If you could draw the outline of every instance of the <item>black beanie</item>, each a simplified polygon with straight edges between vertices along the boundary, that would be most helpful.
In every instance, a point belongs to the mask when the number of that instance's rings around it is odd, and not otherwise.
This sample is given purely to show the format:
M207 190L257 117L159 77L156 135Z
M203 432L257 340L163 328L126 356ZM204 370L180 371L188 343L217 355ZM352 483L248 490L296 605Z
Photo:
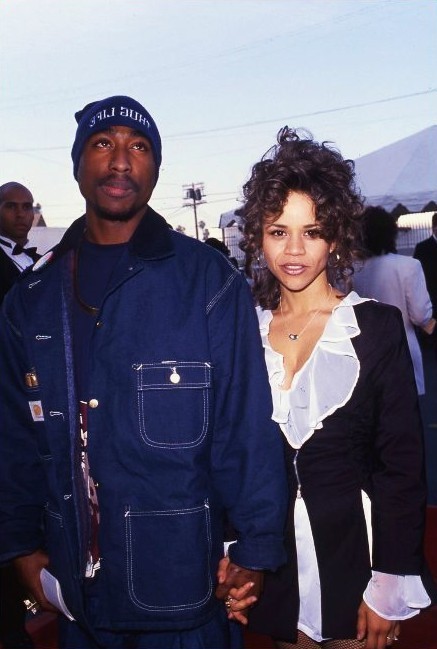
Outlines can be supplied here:
M162 158L161 149L161 141L158 129L153 119L143 106L133 99L126 96L114 96L87 104L83 109L75 113L75 117L78 124L75 140L71 152L73 163L73 172L76 179L80 159L85 142L94 133L105 130L113 126L128 126L142 133L150 142L156 167L156 181L157 181Z

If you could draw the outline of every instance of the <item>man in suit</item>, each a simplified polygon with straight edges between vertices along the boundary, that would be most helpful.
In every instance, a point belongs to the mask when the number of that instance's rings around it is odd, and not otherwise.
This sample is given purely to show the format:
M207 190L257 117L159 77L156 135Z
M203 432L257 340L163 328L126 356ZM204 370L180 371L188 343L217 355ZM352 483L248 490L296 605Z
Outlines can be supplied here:
M9 182L0 186L0 304L5 295L19 276L26 268L34 263L39 256L36 252L36 248L25 248L28 241L28 233L32 225L34 215L33 206L33 197L30 191L24 186L16 182Z
M28 233L32 225L34 213L33 208L33 197L30 191L24 186L16 182L9 182L0 186L0 302L24 269L33 264L39 256L36 252L36 248L26 249ZM0 640L4 649L27 649L33 647L32 641L25 629L25 608L23 602L26 593L19 583L11 565L1 569L0 578Z
M437 315L437 212L435 212L432 217L432 235L425 240L418 243L415 248L413 256L421 262L425 276L427 288L430 296L433 307L433 313L434 319Z

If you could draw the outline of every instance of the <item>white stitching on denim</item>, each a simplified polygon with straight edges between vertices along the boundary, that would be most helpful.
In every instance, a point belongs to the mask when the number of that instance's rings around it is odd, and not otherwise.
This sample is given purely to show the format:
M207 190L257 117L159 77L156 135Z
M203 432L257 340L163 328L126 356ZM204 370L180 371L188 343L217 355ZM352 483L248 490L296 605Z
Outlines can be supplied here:
M128 590L131 601L137 606L142 609L150 611L178 611L199 608L205 604L211 596L212 590L212 584L210 567L211 537L209 503L206 499L204 505L195 508L165 511L136 512L132 512L130 506L127 506L125 512L126 563L128 582ZM208 563L208 590L206 596L198 602L193 602L186 604L164 606L160 605L149 605L142 602L136 597L133 584L133 566L132 543L132 532L130 519L136 516L177 515L195 514L203 511L205 514L205 519L208 544L208 551L207 555Z
M158 363L135 364L133 367L138 371L137 378L137 391L138 413L139 429L142 440L148 445L155 448L163 448L176 449L193 448L201 444L205 437L209 423L208 413L209 395L207 388L211 385L211 363L195 361L192 362L188 361L177 362L172 362L179 368L190 367L203 368L204 376L204 382L200 383L186 383L182 382L178 384L162 383L164 384L146 384L143 378L143 370L148 369L160 369L163 365ZM157 440L153 440L147 435L146 431L143 393L148 390L171 389L179 390L184 388L189 389L202 389L203 411L203 424L202 429L198 437L192 441L176 442L161 442ZM168 369L168 365L164 365L165 369Z
M62 523L63 521L63 517L59 513L55 512L52 510L47 506L45 508L45 512L51 517L58 520L58 521Z
M216 303L227 290L238 275L238 272L237 274L231 275L218 293L214 296L213 297L209 303L206 308L206 313L208 314Z

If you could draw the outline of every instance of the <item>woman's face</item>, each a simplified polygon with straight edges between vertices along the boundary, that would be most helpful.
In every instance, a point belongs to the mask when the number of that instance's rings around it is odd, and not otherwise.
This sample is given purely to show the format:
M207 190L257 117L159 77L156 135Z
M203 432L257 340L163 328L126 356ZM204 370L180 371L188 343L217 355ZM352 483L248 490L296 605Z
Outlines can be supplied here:
M280 283L289 290L301 291L315 282L321 281L326 284L326 271L329 255L335 246L326 242L320 235L321 231L316 222L314 202L308 195L296 192L290 192L282 213L275 222L264 223L262 247L267 266Z

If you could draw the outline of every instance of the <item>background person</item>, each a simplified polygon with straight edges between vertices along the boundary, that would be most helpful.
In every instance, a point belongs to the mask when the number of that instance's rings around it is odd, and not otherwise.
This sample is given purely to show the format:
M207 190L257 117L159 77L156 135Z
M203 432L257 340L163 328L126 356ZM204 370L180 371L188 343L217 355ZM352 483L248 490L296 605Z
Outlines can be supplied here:
M33 205L34 201L31 192L22 184L11 181L0 186L0 305L7 292L25 269L32 265L39 257L35 248L24 249L28 241L28 234L32 225L34 216ZM19 582L12 566L8 565L0 569L0 639L3 649L27 649L33 647L33 643L25 628L26 610L23 603L26 593L23 587Z
M73 223L57 247L43 257L26 278L16 284L6 299L0 326L0 436L0 486L1 560L13 560L40 606L51 609L42 588L41 568L46 568L60 583L68 614L77 621L60 618L60 646L70 649L125 647L144 649L214 649L241 646L241 627L229 625L224 604L215 597L215 574L223 549L225 518L238 530L238 542L230 548L233 575L230 585L248 582L253 603L261 587L263 569L276 569L285 559L282 539L287 497L282 442L270 418L271 398L256 318L249 289L238 271L210 248L169 228L164 219L148 206L161 165L161 140L154 120L142 105L129 97L115 96L88 105L76 114L78 125L72 152L74 174L86 202L86 214ZM227 596L228 587L221 586L221 597Z
M34 216L33 203L33 197L30 191L24 186L17 182L9 182L0 186L0 304L7 292L24 270L35 262L39 257L34 247L25 249L28 240L28 234L32 225Z
M352 277L353 288L362 296L373 298L385 303L397 306L401 311L413 364L418 394L422 396L425 392L425 385L422 355L414 327L419 328L429 335L433 333L436 321L432 316L433 309L426 285L424 273L420 262L408 256L396 254L396 241L398 230L396 220L387 211L380 207L369 207L364 211L363 224L363 241L366 258L354 264L355 271Z
M217 250L227 257L234 266L238 269L238 262L236 258L230 256L230 251L227 245L222 241L214 237L210 237L205 240L205 244Z
M253 167L252 175L244 187L244 241L248 270L254 269L254 290L273 399L273 418L284 433L291 498L287 534L288 564L266 577L263 596L249 614L250 630L274 636L278 648L323 649L381 649L393 643L399 633L398 621L415 615L431 601L425 588L422 546L426 492L423 476L422 434L414 376L400 312L394 307L359 297L354 291L346 296L330 286L329 277L346 275L351 265L363 207L354 184L353 164L326 143L316 143L310 135L285 128L278 133L278 143ZM231 589L232 609L241 611L245 604L237 589ZM222 561L221 572L226 573L226 560Z

